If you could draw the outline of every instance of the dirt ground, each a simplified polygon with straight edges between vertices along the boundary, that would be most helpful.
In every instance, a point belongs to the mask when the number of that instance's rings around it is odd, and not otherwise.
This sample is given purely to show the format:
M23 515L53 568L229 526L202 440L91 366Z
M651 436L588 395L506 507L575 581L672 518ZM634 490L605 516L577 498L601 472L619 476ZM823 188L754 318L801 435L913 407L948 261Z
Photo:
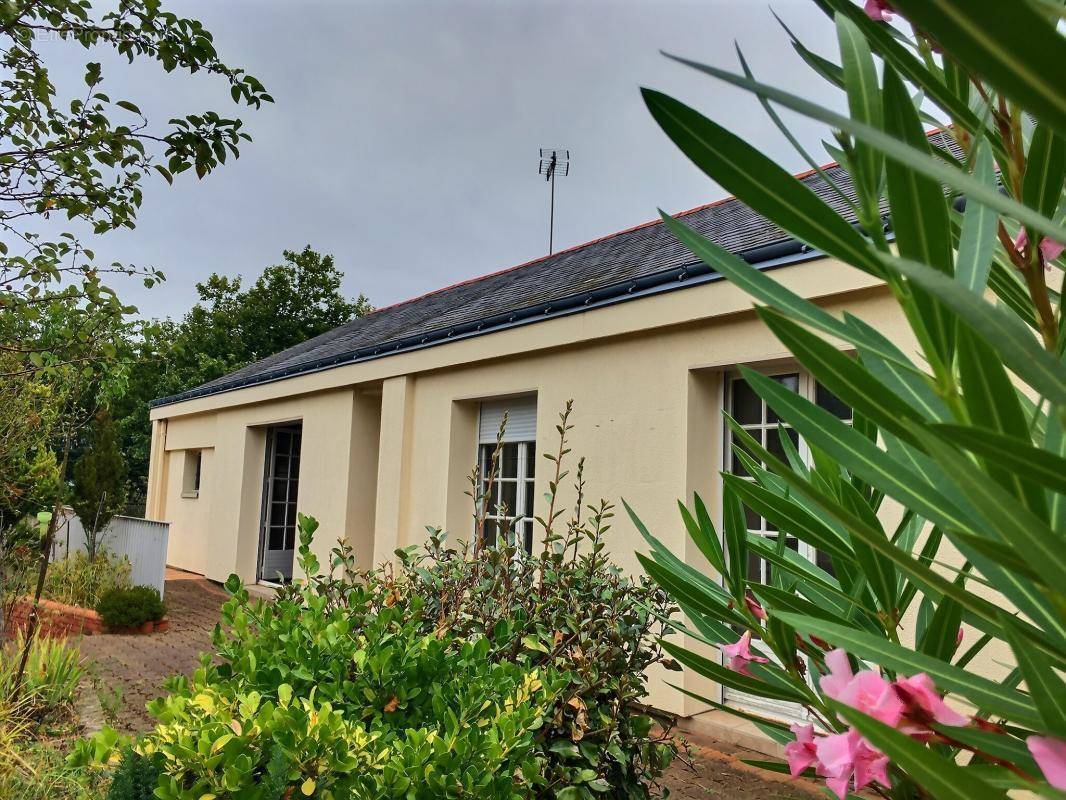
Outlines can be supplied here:
M152 723L144 705L161 694L164 680L174 674L190 674L199 664L200 653L211 651L211 634L219 618L219 610L227 595L217 586L197 575L168 569L165 595L171 627L164 633L140 636L111 635L83 637L78 644L88 663L89 676L83 688L82 723L91 730L108 724L131 733L148 729ZM715 797L730 800L807 800L820 794L815 786L742 764L741 759L763 757L724 742L703 739L691 740L691 765L675 761L662 780L675 800L708 800Z

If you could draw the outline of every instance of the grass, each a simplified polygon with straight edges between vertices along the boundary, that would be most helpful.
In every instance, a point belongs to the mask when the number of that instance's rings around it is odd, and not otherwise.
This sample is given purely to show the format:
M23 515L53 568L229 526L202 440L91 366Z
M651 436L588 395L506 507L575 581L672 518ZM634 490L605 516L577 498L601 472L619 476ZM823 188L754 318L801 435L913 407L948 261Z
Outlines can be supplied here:
M131 584L131 564L125 556L120 559L104 551L99 552L94 560L90 561L84 552L77 551L50 565L45 583L43 596L50 600L84 608L95 609L100 599L109 591L116 588L128 588Z
M0 648L0 797L4 800L83 800L102 797L104 793L98 775L66 766L65 752L74 731L74 705L83 671L79 652L61 640L36 639L31 649L24 681L17 698L13 697L14 681L24 639L20 636Z
M77 649L68 646L64 640L37 637L31 648L19 701L31 703L31 718L40 724L61 722L71 718L83 670L81 656ZM13 695L15 678L24 643L22 635L18 634L6 646L0 647L0 698L9 698Z
M4 750L4 729L0 724L0 795L6 800L98 800L106 795L106 777L91 771L67 766L64 741L20 739Z

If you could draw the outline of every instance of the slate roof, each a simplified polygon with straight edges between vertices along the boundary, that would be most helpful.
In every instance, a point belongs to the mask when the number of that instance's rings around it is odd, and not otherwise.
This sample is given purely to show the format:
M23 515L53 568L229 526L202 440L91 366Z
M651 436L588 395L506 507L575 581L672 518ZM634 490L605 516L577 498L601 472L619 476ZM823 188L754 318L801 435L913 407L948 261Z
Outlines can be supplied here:
M448 287L379 310L191 390L153 402L154 407L272 381L403 351L452 341L461 336L486 334L506 325L539 321L567 308L586 310L592 298L597 306L612 293L622 293L615 301L641 295L634 291L666 280L668 288L686 288L686 278L704 269L690 252L657 220L519 265ZM735 198L726 198L676 215L698 232L754 264L802 248L789 234ZM820 175L812 171L797 176L822 200L852 222L856 221L846 205ZM823 169L852 200L855 195L846 171L836 164ZM946 133L933 132L931 142L955 151L954 141ZM573 307L583 297L583 305Z

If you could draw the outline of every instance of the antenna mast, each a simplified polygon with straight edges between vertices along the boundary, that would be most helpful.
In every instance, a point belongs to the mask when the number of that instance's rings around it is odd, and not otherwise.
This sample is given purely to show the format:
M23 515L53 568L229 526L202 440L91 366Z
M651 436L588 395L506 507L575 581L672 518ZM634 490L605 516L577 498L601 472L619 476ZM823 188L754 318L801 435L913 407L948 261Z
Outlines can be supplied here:
M543 175L546 181L550 183L549 247L549 256L553 251L554 209L555 178L558 173L562 178L569 175L569 161L570 157L569 150L541 148L538 174Z

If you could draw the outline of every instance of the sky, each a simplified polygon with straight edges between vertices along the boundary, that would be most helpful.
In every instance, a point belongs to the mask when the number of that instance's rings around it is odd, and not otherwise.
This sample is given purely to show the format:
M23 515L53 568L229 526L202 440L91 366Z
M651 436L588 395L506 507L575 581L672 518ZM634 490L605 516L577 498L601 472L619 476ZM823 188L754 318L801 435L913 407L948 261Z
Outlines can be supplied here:
M281 261L282 250L309 246L334 256L349 297L364 292L377 307L545 255L548 247L548 187L537 173L539 147L567 148L571 154L571 172L556 187L555 248L569 247L653 219L659 206L673 213L719 198L725 193L695 168L660 131L641 102L640 86L662 89L704 112L795 171L805 167L753 97L662 57L660 49L736 70L735 41L741 45L757 78L838 108L843 99L801 63L766 3L756 0L543 2L539 0L385 0L381 2L307 0L303 2L170 0L171 9L204 22L224 60L257 76L277 102L258 111L233 105L223 82L206 75L165 74L153 62L135 65L53 41L40 46L58 80L80 80L87 59L103 61L106 92L135 101L152 121L210 109L241 116L254 141L243 146L242 155L202 181L187 172L170 187L159 177L148 180L136 230L109 233L91 241L99 259L156 266L168 276L165 285L147 291L136 282L116 282L121 297L149 317L180 317L196 300L195 284L214 272L253 279L264 267ZM809 47L829 56L835 49L834 28L809 0L774 0L773 8ZM821 126L786 114L800 140L823 160Z

